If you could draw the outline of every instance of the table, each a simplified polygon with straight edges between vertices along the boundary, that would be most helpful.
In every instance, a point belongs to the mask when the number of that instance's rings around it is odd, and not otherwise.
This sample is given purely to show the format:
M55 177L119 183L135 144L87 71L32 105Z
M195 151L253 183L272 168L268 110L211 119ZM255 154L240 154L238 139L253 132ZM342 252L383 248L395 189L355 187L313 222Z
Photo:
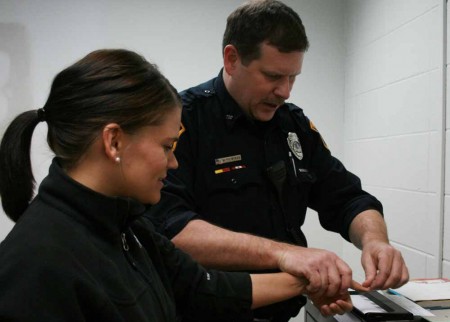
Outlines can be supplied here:
M333 317L323 317L320 313L318 309L309 301L308 301L305 307L305 322L339 322ZM415 317L415 319L406 321L405 320L401 321L394 321L397 322L427 322L427 320L421 317ZM360 319L362 318L357 317L350 313L355 319L355 321L367 322L367 321Z

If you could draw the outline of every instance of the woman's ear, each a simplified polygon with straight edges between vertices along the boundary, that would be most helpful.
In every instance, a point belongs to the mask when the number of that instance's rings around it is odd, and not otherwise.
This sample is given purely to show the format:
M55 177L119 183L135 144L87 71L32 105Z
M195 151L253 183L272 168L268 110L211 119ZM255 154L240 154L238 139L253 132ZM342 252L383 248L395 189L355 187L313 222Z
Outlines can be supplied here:
M104 150L107 157L112 161L116 163L120 163L121 159L120 160L120 155L123 144L123 132L121 128L118 124L114 123L110 123L103 128L102 137Z
M225 46L223 54L224 60L224 69L227 74L232 75L233 75L233 73L236 68L236 66L239 62L240 57L236 48L234 45L228 44L230 45Z

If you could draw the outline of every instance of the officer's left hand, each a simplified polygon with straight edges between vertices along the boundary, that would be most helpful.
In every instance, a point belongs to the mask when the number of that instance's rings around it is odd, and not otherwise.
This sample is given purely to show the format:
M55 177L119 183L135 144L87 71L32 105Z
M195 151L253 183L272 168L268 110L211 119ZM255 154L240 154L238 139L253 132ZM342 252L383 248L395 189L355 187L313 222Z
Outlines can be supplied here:
M362 285L372 290L392 288L398 288L407 282L409 278L409 274L403 258L400 252L388 243L384 241L374 240L366 243L363 248L361 262L365 271L366 279Z

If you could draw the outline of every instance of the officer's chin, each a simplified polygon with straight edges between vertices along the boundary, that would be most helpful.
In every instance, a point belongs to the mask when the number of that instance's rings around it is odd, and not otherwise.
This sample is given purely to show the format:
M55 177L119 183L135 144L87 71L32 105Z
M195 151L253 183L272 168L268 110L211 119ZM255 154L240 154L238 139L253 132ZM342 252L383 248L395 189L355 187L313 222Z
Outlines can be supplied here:
M262 122L267 122L273 119L276 110L272 112L267 113L269 112L260 113L254 117L255 119L256 120Z

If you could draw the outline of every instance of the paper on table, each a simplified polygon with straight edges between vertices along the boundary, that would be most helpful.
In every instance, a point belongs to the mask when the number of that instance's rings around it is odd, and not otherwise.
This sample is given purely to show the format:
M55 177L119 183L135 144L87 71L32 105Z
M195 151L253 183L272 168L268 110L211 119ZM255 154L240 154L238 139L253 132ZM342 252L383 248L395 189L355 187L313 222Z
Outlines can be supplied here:
M450 299L450 280L445 278L439 279L422 279L412 280L407 283L394 291L414 301L433 300L441 300Z
M356 295L352 294L351 297L352 302L354 306L356 306L359 310L360 311L364 313L371 312L386 313L388 312L374 302L373 302L368 298L362 295Z

